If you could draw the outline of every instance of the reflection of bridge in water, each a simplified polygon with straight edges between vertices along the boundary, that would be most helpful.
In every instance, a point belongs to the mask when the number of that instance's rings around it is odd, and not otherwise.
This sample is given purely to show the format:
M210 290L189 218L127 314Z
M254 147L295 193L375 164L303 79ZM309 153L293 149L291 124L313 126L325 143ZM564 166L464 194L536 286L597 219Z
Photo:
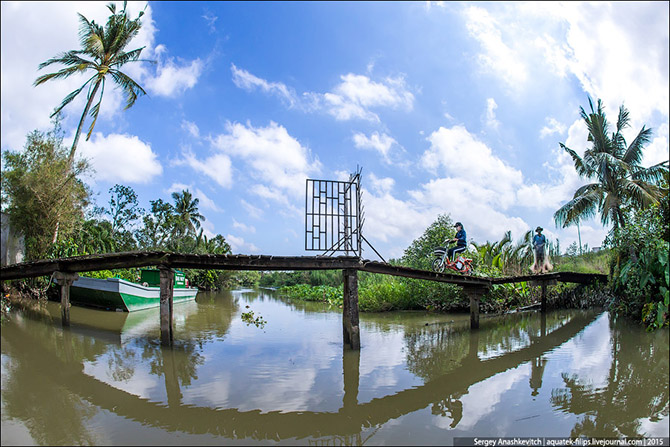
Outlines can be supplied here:
M167 405L150 401L114 387L83 372L82 360L76 359L71 338L64 341L64 359L53 352L42 338L25 330L15 331L3 331L3 342L7 342L10 350L22 343L30 343L35 349L21 357L26 359L24 367L49 372L48 379L92 404L119 416L153 427L192 434L210 434L234 439L275 440L352 436L359 436L364 429L382 425L389 421L433 405L442 405L454 396L466 394L471 386L524 363L533 362L571 339L596 319L596 315L588 316L578 314L565 324L547 333L546 328L546 315L538 315L542 319L540 334L531 338L529 345L493 358L479 359L479 336L486 332L475 332L470 340L468 353L457 367L421 385L363 403L358 403L360 351L344 349L343 354L344 395L342 407L336 412L295 411L283 413L197 407L183 404L175 364L174 349L160 348L162 368L167 394ZM63 338L73 337L69 330L62 331ZM459 410L447 407L451 412Z
M357 257L325 257L321 256L307 257L182 254L163 252L129 252L36 261L0 267L0 280L7 280L54 275L61 286L61 308L63 326L69 325L69 288L77 277L78 272L151 266L158 266L160 273L160 303L161 343L168 346L173 344L173 317L172 294L174 283L172 269L179 268L199 269L275 271L292 270L343 270L343 342L355 349L360 349L360 340L357 275L359 271L455 284L462 287L470 302L470 327L476 330L479 326L479 303L482 296L495 284L529 281L542 288L541 311L546 312L546 286L558 282L590 283L596 281L606 281L607 275L560 272L541 275L529 275L505 278L491 278L432 272L367 260Z

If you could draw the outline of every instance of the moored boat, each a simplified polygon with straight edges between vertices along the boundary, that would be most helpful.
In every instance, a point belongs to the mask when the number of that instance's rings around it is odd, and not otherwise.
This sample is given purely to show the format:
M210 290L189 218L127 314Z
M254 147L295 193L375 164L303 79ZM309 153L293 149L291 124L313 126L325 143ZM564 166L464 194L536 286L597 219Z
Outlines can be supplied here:
M160 284L159 271L152 269L142 269L140 283L135 283L118 278L99 279L95 278L81 277L74 281L70 289L70 301L74 304L104 309L129 312L156 307L160 307ZM173 292L173 303L185 301L194 300L199 290L195 287L189 287L183 271L175 271L175 278Z

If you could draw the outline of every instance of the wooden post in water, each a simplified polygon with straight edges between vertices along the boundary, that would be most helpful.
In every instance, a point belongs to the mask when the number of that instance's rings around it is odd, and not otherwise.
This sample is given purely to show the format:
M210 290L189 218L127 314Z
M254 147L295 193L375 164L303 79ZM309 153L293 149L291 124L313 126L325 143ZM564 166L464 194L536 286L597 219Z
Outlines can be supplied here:
M464 290L470 301L470 323L471 329L479 329L479 304L481 296L483 295L486 289L480 286L465 286Z
M174 277L174 272L171 268L163 266L159 266L160 282L160 319L161 341L161 345L166 346L172 346L173 342L173 299Z
M345 345L349 344L352 349L359 350L360 346L359 314L357 273L357 269L345 269L343 272L343 339Z
M54 278L61 287L60 293L61 295L61 309L62 323L63 327L70 327L70 287L75 280L80 276L76 273L58 272L54 272Z
M546 298L547 286L547 282L542 280L541 285L541 313L545 315L547 308Z
M349 408L353 409L358 405L358 401L360 360L360 350L352 350L344 348L343 351L343 383L344 387L343 408Z

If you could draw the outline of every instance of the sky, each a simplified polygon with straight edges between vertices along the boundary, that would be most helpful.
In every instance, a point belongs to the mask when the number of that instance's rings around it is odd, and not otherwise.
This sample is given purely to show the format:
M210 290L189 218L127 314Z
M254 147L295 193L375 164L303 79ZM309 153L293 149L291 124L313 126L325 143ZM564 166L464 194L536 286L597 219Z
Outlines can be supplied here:
M600 247L607 232L598 217L567 228L557 228L552 215L588 180L579 178L561 143L581 154L589 145L580 107L588 108L589 98L602 100L612 127L622 104L630 111L631 126L623 132L629 143L644 126L654 129L641 164L646 167L668 159L669 119L669 2L225 2L128 2L132 19L143 9L142 29L127 49L143 48L140 61L127 64L122 68L148 92L126 111L121 91L107 84L99 118L90 141L80 141L76 154L89 160L94 171L85 180L93 190L97 206L108 206L110 188L118 184L132 187L145 211L156 198L172 202L171 193L188 189L198 200L206 236L223 235L237 254L310 255L322 254L305 250L305 179L345 180L360 167L365 221L362 234L386 260L401 257L406 247L443 213L462 223L471 242L499 241L510 230L515 241L538 226L564 250L579 238L590 247ZM33 87L36 77L62 68L56 65L38 71L39 63L78 47L79 14L103 24L109 15L106 2L2 2L1 15L1 150L22 151L29 131L51 129L50 115L66 96L88 78L75 76ZM70 145L85 103L83 96L64 108L65 145ZM379 259L365 244L363 258Z

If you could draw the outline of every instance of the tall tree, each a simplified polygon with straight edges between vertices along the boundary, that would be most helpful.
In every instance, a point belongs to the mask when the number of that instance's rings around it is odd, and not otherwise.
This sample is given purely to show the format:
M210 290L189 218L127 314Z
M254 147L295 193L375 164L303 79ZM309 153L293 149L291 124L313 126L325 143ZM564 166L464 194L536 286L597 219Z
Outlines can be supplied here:
M198 211L198 207L199 199L193 197L191 193L187 190L183 190L182 192L175 192L171 194L175 202L174 209L178 219L181 234L195 233L196 229L200 229L200 222L206 219Z
M84 211L90 201L90 189L75 176L87 172L88 164L82 160L71 166L68 164L67 148L62 145L63 135L56 117L54 129L46 133L35 131L28 135L25 149L21 152L3 152L1 184L2 188L2 207L10 216L12 224L24 234L28 259L40 259L46 256L52 244L56 242L54 235L58 228L64 237L72 235L84 218Z
M141 218L145 211L139 206L136 193L132 188L127 186L117 184L109 190L110 196L109 205L109 209L104 211L112 218L112 233L116 233L122 231L127 230L126 226Z
M621 105L616 125L616 131L609 135L610 130L603 108L601 100L598 100L596 110L589 97L590 114L580 107L581 115L588 129L588 141L593 144L581 157L573 150L560 143L561 147L572 157L576 171L581 177L594 181L579 188L575 193L572 199L555 212L554 219L557 225L565 227L576 223L581 219L593 217L599 212L603 225L613 224L613 230L626 226L625 208L630 207L637 210L657 202L664 192L657 186L668 169L668 160L647 168L640 166L645 145L650 141L652 130L643 127L631 143L627 144L621 131L630 125L629 113L625 107Z
M126 52L127 46L140 30L143 10L134 21L128 17L126 0L123 9L117 13L115 4L111 3L107 6L111 13L105 26L101 26L79 14L80 24L79 35L81 50L70 50L40 64L39 70L56 63L67 66L56 72L43 75L37 78L33 85L37 86L53 79L65 79L76 73L92 72L93 74L81 87L68 94L53 113L52 117L59 113L62 109L76 98L84 89L88 89L86 105L78 125L68 159L71 166L86 117L89 113L92 119L87 135L86 140L90 138L99 114L107 76L110 75L115 84L122 88L126 101L126 109L132 106L138 97L146 93L141 86L119 69L130 61L138 61L143 47ZM97 104L93 104L97 98Z

